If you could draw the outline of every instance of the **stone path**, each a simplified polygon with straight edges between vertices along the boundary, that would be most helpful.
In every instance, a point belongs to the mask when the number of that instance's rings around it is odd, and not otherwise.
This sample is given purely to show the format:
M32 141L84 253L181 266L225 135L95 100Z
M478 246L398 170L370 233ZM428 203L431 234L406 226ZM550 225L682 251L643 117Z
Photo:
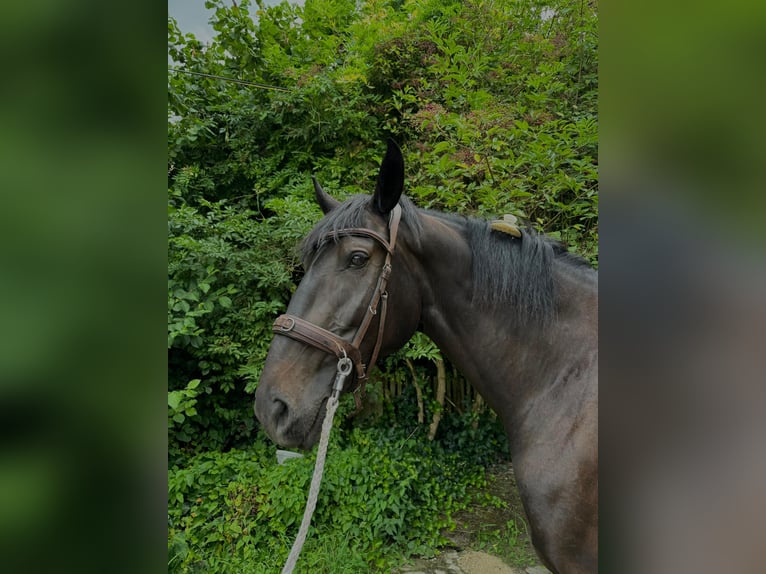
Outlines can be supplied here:
M514 568L504 563L500 558L483 552L469 551L459 552L452 550L443 551L439 556L432 559L417 559L413 565L407 566L398 571L402 574L550 574L548 570L541 566L537 566L524 569Z

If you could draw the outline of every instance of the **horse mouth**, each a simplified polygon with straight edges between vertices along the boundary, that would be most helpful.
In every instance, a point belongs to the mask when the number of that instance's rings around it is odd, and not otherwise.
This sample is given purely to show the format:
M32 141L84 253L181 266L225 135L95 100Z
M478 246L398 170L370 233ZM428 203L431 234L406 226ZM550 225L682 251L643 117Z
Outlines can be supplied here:
M326 411L327 398L326 397L313 412L298 418L291 417L286 413L271 419L269 423L262 425L271 440L281 448L296 449L307 451L311 450L318 441L321 435L322 426Z
M321 403L315 412L313 421L305 434L302 442L298 448L305 450L310 450L319 441L321 434L323 423L326 413L327 397Z

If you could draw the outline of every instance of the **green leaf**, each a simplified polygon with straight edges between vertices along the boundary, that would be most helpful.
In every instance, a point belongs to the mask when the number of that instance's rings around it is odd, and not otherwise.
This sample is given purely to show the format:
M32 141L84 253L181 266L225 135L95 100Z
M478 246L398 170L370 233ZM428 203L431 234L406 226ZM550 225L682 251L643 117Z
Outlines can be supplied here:
M181 391L169 391L168 394L168 405L171 409L176 410L182 398L182 394Z

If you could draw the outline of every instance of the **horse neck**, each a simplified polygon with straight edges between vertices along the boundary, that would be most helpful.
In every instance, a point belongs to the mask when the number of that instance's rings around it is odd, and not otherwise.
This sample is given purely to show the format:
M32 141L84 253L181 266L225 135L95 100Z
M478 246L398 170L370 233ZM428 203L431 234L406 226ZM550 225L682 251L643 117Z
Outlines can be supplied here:
M573 357L595 354L596 325L594 273L575 269L565 263L555 262L554 279L559 296L555 327L520 326L510 319L508 307L478 306L472 302L472 258L471 249L460 230L460 223L424 215L424 232L420 247L419 262L421 276L417 278L422 295L421 328L436 344L497 412L510 412L505 405L524 405L531 394L546 392L546 385L555 384L565 370L571 368Z

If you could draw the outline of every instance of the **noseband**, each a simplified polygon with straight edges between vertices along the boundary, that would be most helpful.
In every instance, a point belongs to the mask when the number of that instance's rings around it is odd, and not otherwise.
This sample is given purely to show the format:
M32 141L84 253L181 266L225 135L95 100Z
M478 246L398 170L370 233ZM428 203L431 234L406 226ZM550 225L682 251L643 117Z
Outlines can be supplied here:
M354 392L361 390L366 382L368 368L375 365L382 343L382 338L386 319L388 294L386 288L392 269L391 262L396 242L401 213L401 207L397 204L392 211L389 220L389 240L378 233L364 228L349 228L328 233L322 241L348 236L368 237L378 242L386 251L386 257L373 294L362 321L353 339L349 342L332 332L294 315L284 314L278 317L272 326L275 334L286 336L335 356L339 359L339 368L349 360L353 363L360 385ZM380 305L380 317L375 345L368 366L363 363L360 347ZM361 406L360 396L355 394L357 409Z

